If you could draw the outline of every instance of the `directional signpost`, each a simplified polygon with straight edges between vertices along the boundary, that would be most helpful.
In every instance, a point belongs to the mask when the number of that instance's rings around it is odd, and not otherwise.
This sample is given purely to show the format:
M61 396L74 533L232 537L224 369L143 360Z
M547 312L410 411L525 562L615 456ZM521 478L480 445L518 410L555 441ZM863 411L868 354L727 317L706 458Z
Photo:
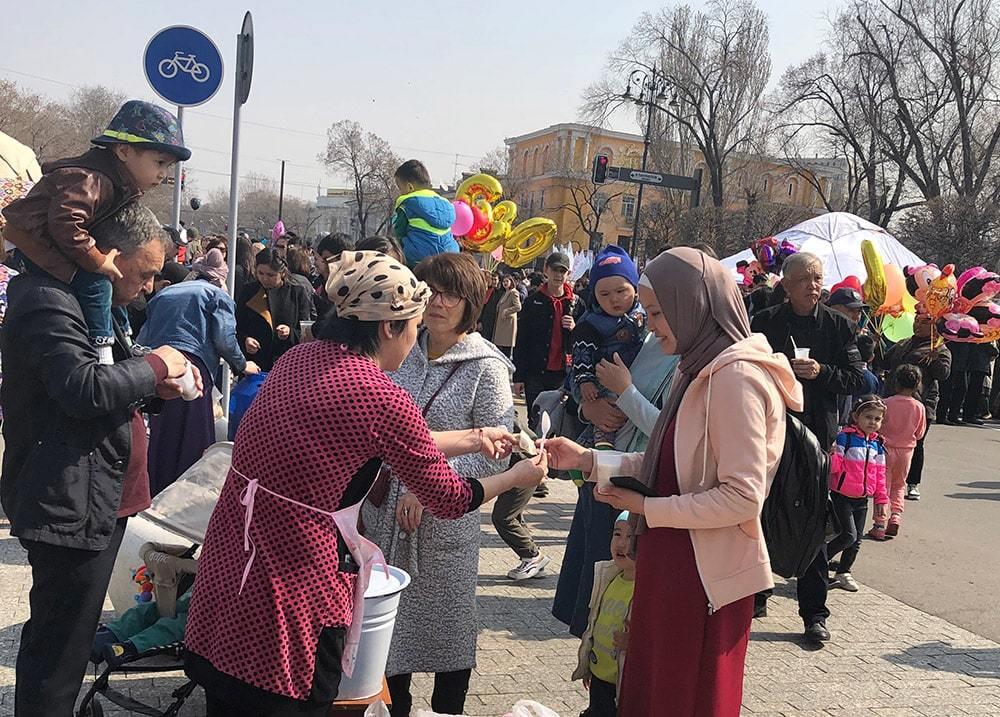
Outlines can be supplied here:
M203 104L212 98L220 88L224 70L222 57L217 46L207 35L192 27L178 25L165 28L154 35L146 46L143 62L146 78L155 93L168 102L177 105L178 124L183 128L184 108ZM182 165L179 161L176 165L173 190L173 206L172 225L179 230Z
M602 184L608 181L620 181L671 189L691 191L691 207L699 206L702 177L702 170L698 169L692 177L683 176L631 169L626 167L615 166L609 165L607 155L596 155L594 164L593 180L595 184Z

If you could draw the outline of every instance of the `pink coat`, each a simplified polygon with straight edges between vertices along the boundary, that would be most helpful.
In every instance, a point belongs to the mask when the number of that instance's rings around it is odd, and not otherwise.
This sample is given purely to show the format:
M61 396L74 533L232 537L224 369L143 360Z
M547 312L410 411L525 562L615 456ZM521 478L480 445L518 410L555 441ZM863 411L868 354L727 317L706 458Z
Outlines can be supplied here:
M926 429L926 412L922 402L910 397L901 395L896 395L885 399L886 411L880 434L883 438L886 446L891 448L908 449L915 448L917 441L924 436Z
M773 587L769 558L760 525L759 515L783 451L787 409L802 411L803 392L785 356L773 352L765 337L756 333L725 350L691 382L682 398L675 421L675 459L680 495L645 499L645 518L650 527L688 528L700 576L712 611L752 594ZM638 474L644 454L625 454L608 451L593 451L594 469L589 479L603 483L613 476Z
M878 434L865 434L854 426L847 426L838 434L831 457L830 472L830 490L850 498L863 498L874 497L875 505L883 505L889 503L886 485L886 455L884 445Z
M425 508L440 518L457 518L469 511L474 497L471 484L456 475L434 443L414 400L371 361L328 341L312 341L293 348L280 359L240 424L229 474L209 524L191 603L185 638L187 648L210 662L215 669L268 692L299 699L309 697L313 679L317 643L322 628L351 625L356 573L341 569L338 553L338 530L330 519L273 495L277 494L320 511L333 512L361 499L367 486L350 485L356 473L373 459L384 459ZM249 534L244 536L248 478L259 480ZM241 593L239 586L250 557L249 544L257 550ZM344 496L349 485L354 495Z

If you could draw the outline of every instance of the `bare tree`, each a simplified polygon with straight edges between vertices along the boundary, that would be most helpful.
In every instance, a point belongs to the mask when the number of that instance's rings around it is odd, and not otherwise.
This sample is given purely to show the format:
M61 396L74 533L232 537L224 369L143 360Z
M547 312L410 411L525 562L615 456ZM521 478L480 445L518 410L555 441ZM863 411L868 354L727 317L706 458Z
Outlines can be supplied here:
M513 201L520 197L526 185L526 179L512 160L510 152L507 147L500 145L493 149L478 160L470 167L470 171L486 173L496 177L501 183L504 191L504 197ZM518 216L519 220L528 218Z
M726 199L726 178L740 157L747 157L760 140L763 117L761 101L771 70L766 15L750 0L711 0L704 11L696 11L685 5L644 14L609 61L607 76L589 89L584 97L584 111L592 118L603 118L620 105L621 96L612 77L625 76L636 69L665 78L665 91L657 110L670 119L660 127L677 126L679 145L689 141L700 153L705 164L713 206L722 207ZM654 123L661 121L654 112ZM676 99L667 104L668 96Z
M906 172L900 158L908 156L912 148L898 124L888 88L885 65L871 58L867 51L869 43L861 32L853 13L845 12L835 18L827 37L825 50L784 73L774 104L776 148L797 174L814 187L828 211L846 211L865 216L875 223L886 227L895 213L914 204L906 201ZM815 163L801 158L812 153L841 160L846 170L845 186L837 192L815 172Z
M319 159L332 171L345 177L353 186L359 228L362 236L383 231L391 224L394 191L393 174L402 161L392 150L387 141L370 132L366 132L359 123L349 120L343 120L332 125L327 132L328 139L326 151L319 155Z
M71 138L75 145L81 148L87 148L91 139L103 133L111 119L124 103L127 97L124 93L99 85L84 87L75 91L65 105L65 118L71 133Z
M239 226L257 237L268 237L277 221L279 200L278 184L272 177L258 173L250 173L240 180ZM315 232L315 226L321 216L314 204L286 194L283 201L282 221L286 229L294 232L304 239L309 239ZM228 220L229 193L222 188L210 193L206 202L191 218L192 222L207 228L213 232L223 231Z
M926 200L948 193L976 198L990 183L993 164L1000 137L997 89L1000 48L1000 25L995 0L882 0L875 6L861 0L854 0L853 12L866 44L858 53L884 67L886 86L901 136L882 132L889 154Z
M567 160L563 166L556 168L555 173L558 178L553 187L562 191L564 203L556 207L556 211L567 210L574 218L583 232L587 235L589 243L593 246L597 244L602 220L611 208L611 201L623 195L624 191L614 191L613 187L622 185L594 185L590 173L573 168Z

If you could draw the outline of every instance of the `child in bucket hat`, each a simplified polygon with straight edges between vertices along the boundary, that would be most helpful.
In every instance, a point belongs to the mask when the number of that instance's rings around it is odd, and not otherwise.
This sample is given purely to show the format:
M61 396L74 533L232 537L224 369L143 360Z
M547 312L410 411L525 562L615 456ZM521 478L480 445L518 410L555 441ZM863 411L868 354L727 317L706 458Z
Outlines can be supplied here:
M169 111L147 102L132 100L122 106L102 134L91 141L96 146L81 156L56 161L43 168L43 177L24 197L13 202L2 211L6 220L5 237L24 254L28 271L42 271L69 285L78 300L100 363L111 364L114 336L111 301L112 293L111 280L121 277L115 263L117 250L104 253L98 249L90 232L91 228L163 182L174 163L188 160L192 152L184 146L182 132L177 120ZM127 331L127 316L116 311L115 320Z

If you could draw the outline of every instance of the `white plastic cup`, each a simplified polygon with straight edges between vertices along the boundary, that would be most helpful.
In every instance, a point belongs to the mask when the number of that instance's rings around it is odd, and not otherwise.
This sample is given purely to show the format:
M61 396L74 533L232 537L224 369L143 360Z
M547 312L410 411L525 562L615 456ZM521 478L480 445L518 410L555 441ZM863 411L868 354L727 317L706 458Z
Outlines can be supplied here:
M300 328L301 342L309 341L313 340L312 328L315 322L313 321L300 321Z
M810 348L807 347L803 348L794 348L794 356L796 360L809 359L810 355Z
M197 387L193 372L195 368L189 363L186 372L178 380L182 391L181 396L185 401L191 401L200 397L200 392Z

